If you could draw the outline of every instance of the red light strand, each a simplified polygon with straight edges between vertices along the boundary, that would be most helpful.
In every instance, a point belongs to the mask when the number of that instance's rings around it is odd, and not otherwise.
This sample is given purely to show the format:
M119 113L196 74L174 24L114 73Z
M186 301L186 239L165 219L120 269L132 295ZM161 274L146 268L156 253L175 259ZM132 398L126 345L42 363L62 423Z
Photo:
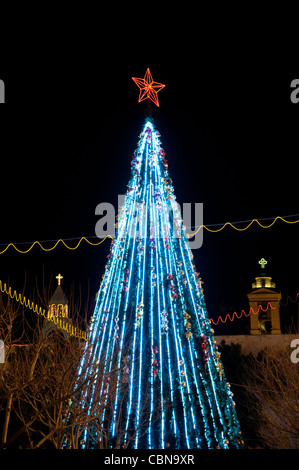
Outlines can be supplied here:
M222 323L226 323L229 319L229 321L233 322L236 318L239 319L243 316L248 317L252 314L253 314L257 315L260 311L261 310L265 313L270 307L273 311L274 310L278 307L273 307L270 302L268 302L266 308L264 308L260 305L258 306L258 310L255 312L253 308L251 306L249 312L247 313L243 310L242 309L239 315L236 311L231 316L230 314L226 314L225 318L223 319L220 315L217 320L211 319L210 322L214 324L216 327L219 323L220 320ZM287 302L285 304L281 304L281 306L285 307L288 303L290 300L293 304L294 303L298 300L299 292L298 292L294 301L288 296L287 298Z

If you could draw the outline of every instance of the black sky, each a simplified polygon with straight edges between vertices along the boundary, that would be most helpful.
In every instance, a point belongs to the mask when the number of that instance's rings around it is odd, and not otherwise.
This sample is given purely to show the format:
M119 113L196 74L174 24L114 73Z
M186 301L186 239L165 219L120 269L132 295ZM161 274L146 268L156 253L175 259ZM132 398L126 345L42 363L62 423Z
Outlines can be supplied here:
M117 203L117 194L124 194L130 175L130 162L143 126L145 106L137 103L138 90L131 77L143 77L148 66L155 80L167 85L159 94L160 108L155 110L154 117L167 158L178 202L202 202L204 206L204 223L208 224L299 213L298 182L298 134L299 106L290 102L290 82L299 75L295 60L269 42L235 41L225 48L221 40L212 47L207 37L205 44L196 34L192 41L182 42L180 48L168 38L159 48L144 47L141 54L128 40L128 46L99 44L97 55L71 47L49 47L39 52L32 49L26 54L20 49L11 67L0 72L6 84L6 106L1 108L1 181L0 190L1 212L1 243L44 240L95 235L95 206L101 202ZM246 295L258 270L258 260L264 256L268 261L268 267L284 298L289 295L294 297L299 290L299 259L298 246L299 224L291 226L278 222L272 229L264 230L256 226L241 234L229 228L218 234L204 232L203 247L194 252L195 264L204 282L207 305L211 317L248 307ZM46 283L60 271L64 276L63 286L67 293L73 282L76 290L80 284L84 297L89 284L92 299L98 289L109 249L108 241L96 248L83 245L73 253L62 247L47 254L36 247L27 255L16 254L12 249L0 257L0 279L18 289L23 287L26 272L26 293L29 298L37 278L40 283L44 270ZM237 326L231 325L230 331L236 331Z

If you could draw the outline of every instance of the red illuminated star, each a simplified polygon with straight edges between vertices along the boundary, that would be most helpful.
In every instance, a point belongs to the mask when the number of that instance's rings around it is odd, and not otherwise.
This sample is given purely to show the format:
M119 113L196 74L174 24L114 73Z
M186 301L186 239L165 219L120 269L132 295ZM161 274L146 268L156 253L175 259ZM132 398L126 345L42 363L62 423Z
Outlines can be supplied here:
M152 101L159 107L158 95L157 95L159 91L165 87L165 85L160 83L154 82L150 71L149 68L148 68L143 79L139 78L132 77L133 80L139 88L140 90L138 102L140 102L148 98Z

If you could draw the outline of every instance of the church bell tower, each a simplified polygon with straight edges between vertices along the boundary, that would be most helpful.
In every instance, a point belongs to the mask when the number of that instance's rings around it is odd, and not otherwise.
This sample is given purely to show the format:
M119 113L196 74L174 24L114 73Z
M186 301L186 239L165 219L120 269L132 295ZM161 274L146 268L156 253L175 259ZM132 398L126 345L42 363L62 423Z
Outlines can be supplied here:
M69 317L68 300L61 286L61 281L63 277L60 273L56 277L58 284L49 302L48 310L47 319L48 320L44 329L44 335L46 336L54 329L62 323L66 324L71 323L71 319ZM59 331L65 336L68 336L67 330L59 327Z
M258 262L261 267L261 271L255 279L255 281L252 285L252 291L247 294L250 306L254 312L259 312L250 314L250 334L256 335L259 334L281 334L280 317L280 307L281 293L276 290L276 286L272 279L266 271L265 268L267 261L263 258Z

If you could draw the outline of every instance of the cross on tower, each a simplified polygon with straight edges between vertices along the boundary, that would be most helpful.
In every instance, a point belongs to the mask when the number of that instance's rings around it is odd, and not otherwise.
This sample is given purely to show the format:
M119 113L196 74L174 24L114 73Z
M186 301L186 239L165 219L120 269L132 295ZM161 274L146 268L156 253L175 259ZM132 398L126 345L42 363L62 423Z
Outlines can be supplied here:
M257 262L261 265L262 269L264 269L266 264L267 264L267 261L263 258Z
M61 285L61 281L63 278L64 277L60 274L59 273L56 277L57 280L58 278L58 286Z

